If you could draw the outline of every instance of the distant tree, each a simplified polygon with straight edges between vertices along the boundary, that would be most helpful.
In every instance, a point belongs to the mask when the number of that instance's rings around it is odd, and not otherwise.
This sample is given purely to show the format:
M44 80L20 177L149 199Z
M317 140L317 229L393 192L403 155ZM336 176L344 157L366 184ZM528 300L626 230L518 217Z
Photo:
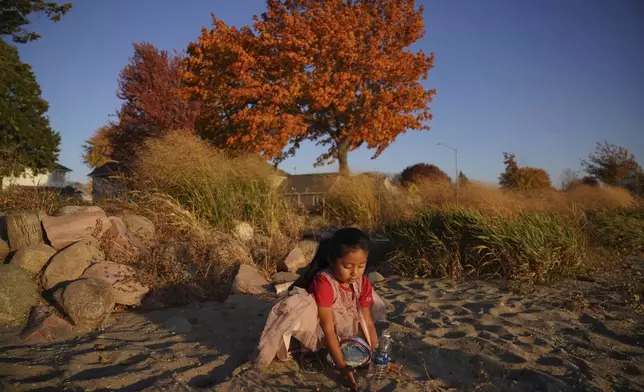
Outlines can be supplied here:
M640 196L644 196L644 170L640 169L630 172L622 182L624 188L628 189L632 194Z
M123 102L118 112L118 121L109 135L113 158L126 165L134 157L146 139L152 137L159 137L171 130L183 130L193 132L199 106L194 102L187 102L182 95L183 59L178 55L171 55L166 51L158 49L150 43L134 43L134 54L128 63L119 74L117 95Z
M58 158L60 139L59 134L51 129L48 119L45 114L48 109L48 103L41 98L41 90L29 65L20 61L17 49L0 39L0 177L18 174L28 168L38 172L53 168Z
M117 125L113 123L109 123L101 127L96 130L90 139L87 140L83 146L84 153L82 154L83 162L92 169L98 167L111 160L112 160L112 154L113 150L110 138L116 131Z
M603 143L597 143L595 151L589 155L588 159L581 162L582 166L588 174L606 184L616 186L620 186L626 178L641 169L634 156L625 148L617 145L611 144L606 141Z
M515 189L519 187L520 180L519 179L519 168L518 164L516 160L515 154L503 152L504 160L505 170L499 178L499 185L503 188L511 189Z
M204 29L196 42L189 45L187 81L193 98L203 101L203 112L198 124L200 135L217 145L262 154L265 158L280 161L293 154L303 141L313 141L327 149L316 162L316 166L338 161L340 172L349 172L348 153L362 146L375 150L374 158L380 155L400 134L410 130L428 130L428 122L432 117L429 106L436 91L420 84L433 66L434 56L409 49L425 35L422 6L417 8L415 0L268 0L266 12L256 18L252 27L235 28L214 17L212 30Z
M36 40L41 36L34 32L29 32L24 29L23 26L30 24L29 17L37 13L44 13L51 21L56 22L60 21L61 17L69 11L72 7L72 3L67 3L59 5L55 2L51 2L40 0L0 0L0 35L5 36L12 36L13 41L17 43L24 43Z
M458 182L459 186L464 186L470 183L470 182L467 176L461 171L459 171Z
M532 191L539 190L548 189L552 188L551 180L549 175L544 169L531 167L519 167L519 185L518 190L523 191Z
M590 176L585 176L581 179L580 183L587 186L595 187L599 187L600 183L598 179L594 177Z
M406 167L400 174L400 181L402 185L407 186L413 184L417 184L423 181L450 182L451 178L443 171L438 167L432 164L419 163Z
M565 169L561 176L561 180L562 190L566 191L570 189L581 182L580 173L571 169Z
M505 171L501 174L499 183L502 188L523 191L531 191L552 188L550 177L548 173L543 169L531 167L519 167L516 161L515 155L510 153L504 153L504 162L506 166Z

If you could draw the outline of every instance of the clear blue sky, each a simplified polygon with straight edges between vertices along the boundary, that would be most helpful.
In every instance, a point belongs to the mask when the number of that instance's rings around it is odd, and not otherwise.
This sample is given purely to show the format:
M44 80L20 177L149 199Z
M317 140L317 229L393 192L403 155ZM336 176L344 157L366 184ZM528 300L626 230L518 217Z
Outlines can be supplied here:
M430 132L410 132L402 136L376 160L371 160L370 150L360 150L349 155L350 167L356 171L375 170L395 173L412 163L425 162L436 164L452 175L454 169L453 152L436 144L441 141L459 149L461 169L471 178L494 183L503 169L502 152L515 152L520 164L542 167L547 170L555 183L565 168L579 169L579 160L593 150L596 142L606 139L629 148L644 165L644 0L435 0L419 2L425 6L426 37L416 47L436 54L435 66L425 84L438 90L432 107L434 118ZM73 10L58 24L36 20L32 27L44 36L39 41L19 46L22 59L32 65L50 108L51 125L62 134L61 163L73 169L73 180L85 181L88 171L80 157L83 142L114 113L120 102L115 96L117 75L132 53L131 42L148 41L161 48L184 50L188 42L195 40L203 26L211 27L211 11L230 25L251 24L253 15L263 12L265 1L171 0L75 0ZM335 170L335 166L312 169L320 150L312 145L305 145L295 157L283 163L280 168L298 173Z

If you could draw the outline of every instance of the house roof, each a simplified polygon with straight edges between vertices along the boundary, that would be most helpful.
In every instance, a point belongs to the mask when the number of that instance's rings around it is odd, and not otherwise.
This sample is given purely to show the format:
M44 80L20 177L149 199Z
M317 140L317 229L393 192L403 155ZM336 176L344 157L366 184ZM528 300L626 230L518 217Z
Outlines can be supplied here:
M320 173L318 174L310 174L290 175L282 182L281 187L282 190L287 193L327 193L339 177L339 173Z
M112 173L121 171L121 167L119 162L115 161L109 161L98 167L96 167L93 171L88 174L89 177L107 177Z
M57 163L55 169L53 170L60 170L62 171L71 172L72 170L62 165Z

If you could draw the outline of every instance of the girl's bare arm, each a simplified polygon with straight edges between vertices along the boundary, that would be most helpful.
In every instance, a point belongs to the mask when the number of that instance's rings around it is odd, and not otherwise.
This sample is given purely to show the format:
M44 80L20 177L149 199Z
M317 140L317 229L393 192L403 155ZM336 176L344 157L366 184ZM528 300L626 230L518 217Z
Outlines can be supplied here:
M364 307L362 308L366 324L367 330L370 336L369 337L371 341L371 347L374 351L378 342L378 338L376 329L373 320L371 309L370 305L369 307Z
M325 335L329 352L337 367L340 368L347 366L342 354L337 336L335 330L333 312L331 307L318 307L319 318L320 320L320 325Z

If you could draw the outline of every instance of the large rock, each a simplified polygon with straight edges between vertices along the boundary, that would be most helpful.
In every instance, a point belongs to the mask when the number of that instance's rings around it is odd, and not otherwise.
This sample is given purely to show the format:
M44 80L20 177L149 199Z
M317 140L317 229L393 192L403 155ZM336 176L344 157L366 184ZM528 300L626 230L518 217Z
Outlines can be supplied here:
M48 290L63 282L74 280L81 276L86 269L93 263L104 261L104 253L99 249L97 240L91 237L73 244L54 255L44 272L42 281L44 289Z
M72 331L72 325L68 322L55 314L45 306L34 306L31 310L27 324L20 335L20 338L24 343L31 344L45 343L68 336Z
M273 293L273 288L265 278L255 267L247 264L242 264L233 282L232 289L232 293L243 294L267 295Z
M54 248L59 250L71 244L89 237L93 235L100 236L110 229L111 223L107 218L104 211L86 211L70 215L58 216L44 216L42 220L42 224L45 230L48 240Z
M127 228L121 218L112 216L108 218L110 225L109 227L103 235L103 238L107 239L114 246L122 248L127 247L131 244L130 239Z
M299 274L288 272L278 272L272 275L271 275L270 279L273 284L279 284L296 281L300 276Z
M309 265L313 259L316 253L318 245L317 241L305 240L299 242L292 251L288 254L286 258L278 263L278 271L287 272L299 273Z
M17 251L11 259L11 264L23 269L33 276L37 275L42 269L49 259L56 253L55 249L43 243L40 244L32 245Z
M254 229L249 223L245 222L237 222L233 231L235 235L240 241L245 242L251 241L254 237Z
M371 283L378 283L384 281L385 279L379 272L375 271L372 272L368 274L368 278Z
M114 296L110 285L104 281L92 278L80 279L70 283L64 290L62 297L61 306L77 328L83 330L95 330L102 327L114 308L115 302Z
M58 211L56 215L59 216L73 215L81 213L101 213L105 214L103 209L98 206L64 206Z
M150 240L154 238L155 232L155 227L153 223L147 218L143 216L139 215L122 215L121 219L125 225L129 234L138 238L141 240Z
M14 265L8 264L4 264L0 266L0 325L13 325L23 323L31 307L37 305L40 300L38 291L38 287L29 276L28 273Z
M7 242L0 238L0 264L2 263L10 252L10 248Z
M94 278L102 280L111 285L116 304L135 306L140 306L142 300L149 291L148 287L142 285L135 280L136 273L132 268L126 265L116 263L109 261L104 261L93 265L86 270L81 277L84 278Z

